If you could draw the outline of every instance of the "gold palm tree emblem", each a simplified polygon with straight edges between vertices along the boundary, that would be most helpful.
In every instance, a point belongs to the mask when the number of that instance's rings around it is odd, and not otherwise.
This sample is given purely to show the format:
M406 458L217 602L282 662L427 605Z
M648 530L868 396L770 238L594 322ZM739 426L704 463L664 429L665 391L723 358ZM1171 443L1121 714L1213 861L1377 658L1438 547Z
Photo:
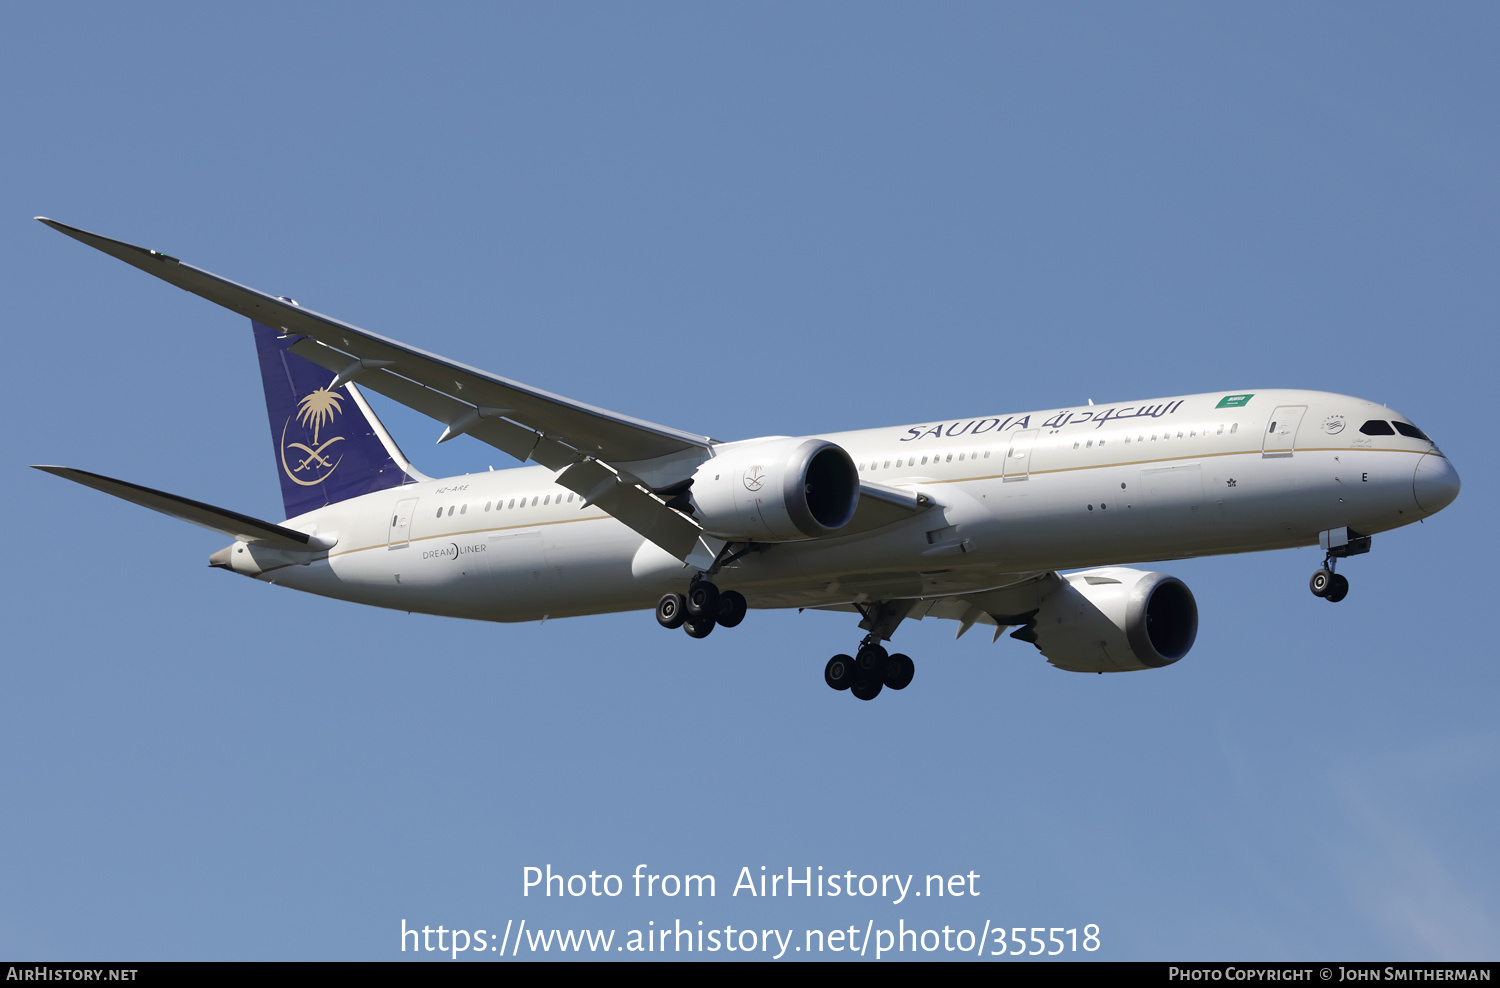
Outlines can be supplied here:
M337 393L321 388L304 397L299 403L298 420L304 427L310 427L314 430L313 445L318 446L321 426L332 421L335 416L341 413L341 397Z

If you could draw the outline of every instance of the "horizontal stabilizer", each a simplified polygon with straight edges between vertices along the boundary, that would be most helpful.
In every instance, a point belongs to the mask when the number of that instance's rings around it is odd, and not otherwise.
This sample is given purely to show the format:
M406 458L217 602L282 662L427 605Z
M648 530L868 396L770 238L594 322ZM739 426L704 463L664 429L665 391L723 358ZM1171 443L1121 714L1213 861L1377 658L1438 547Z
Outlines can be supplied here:
M287 551L316 552L328 548L326 544L309 535L249 516L142 486L77 469L59 466L35 465L36 469L61 477L244 542Z

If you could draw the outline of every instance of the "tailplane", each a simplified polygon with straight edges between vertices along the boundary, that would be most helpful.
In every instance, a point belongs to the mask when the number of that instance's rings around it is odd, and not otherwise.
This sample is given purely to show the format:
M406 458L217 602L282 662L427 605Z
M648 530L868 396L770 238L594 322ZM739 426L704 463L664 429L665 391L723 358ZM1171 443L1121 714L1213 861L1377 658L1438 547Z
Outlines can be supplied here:
M408 462L353 382L329 390L333 378L329 371L289 351L289 347L303 337L289 335L257 322L253 325L278 473L287 518L361 495L427 479Z

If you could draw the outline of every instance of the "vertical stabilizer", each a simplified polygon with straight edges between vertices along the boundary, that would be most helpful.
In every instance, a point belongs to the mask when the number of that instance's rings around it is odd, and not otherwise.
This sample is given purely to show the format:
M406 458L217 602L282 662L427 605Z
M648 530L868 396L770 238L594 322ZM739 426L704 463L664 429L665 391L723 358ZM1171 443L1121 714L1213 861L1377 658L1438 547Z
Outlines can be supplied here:
M253 326L264 389L276 463L287 518L291 518L332 503L428 478L413 469L352 382L331 391L332 373L288 351L302 336L283 336L279 331L254 321Z

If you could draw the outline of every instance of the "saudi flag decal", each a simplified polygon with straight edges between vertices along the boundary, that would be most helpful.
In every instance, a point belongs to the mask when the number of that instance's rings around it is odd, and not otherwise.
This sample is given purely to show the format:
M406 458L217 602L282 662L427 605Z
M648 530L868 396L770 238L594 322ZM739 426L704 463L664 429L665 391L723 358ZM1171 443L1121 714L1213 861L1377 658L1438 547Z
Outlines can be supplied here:
M1226 396L1219 401L1215 408L1234 408L1243 407L1248 404L1254 394L1236 394Z

